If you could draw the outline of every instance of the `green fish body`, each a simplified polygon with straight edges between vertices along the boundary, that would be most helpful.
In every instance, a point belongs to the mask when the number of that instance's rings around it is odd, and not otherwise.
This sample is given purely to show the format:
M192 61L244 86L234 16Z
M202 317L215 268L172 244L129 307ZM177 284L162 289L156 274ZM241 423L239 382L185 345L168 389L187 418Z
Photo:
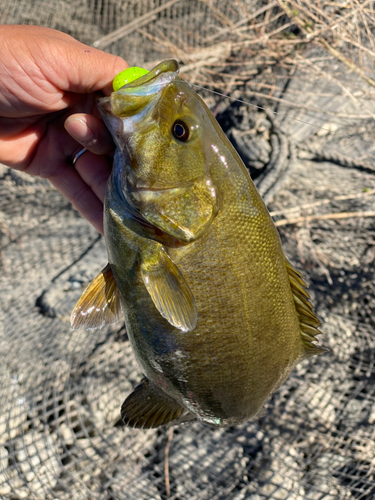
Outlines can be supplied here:
M109 264L84 293L72 314L73 327L97 327L118 317L121 303L130 342L145 379L125 401L122 408L122 416L126 424L135 427L154 427L193 418L214 426L227 426L246 421L257 414L269 396L283 383L297 363L325 350L313 344L319 323L313 311L301 275L286 261L276 228L244 165L205 104L186 82L179 78L176 61L165 61L150 72L98 102L100 110L117 146L113 171L107 187L104 211L105 235Z

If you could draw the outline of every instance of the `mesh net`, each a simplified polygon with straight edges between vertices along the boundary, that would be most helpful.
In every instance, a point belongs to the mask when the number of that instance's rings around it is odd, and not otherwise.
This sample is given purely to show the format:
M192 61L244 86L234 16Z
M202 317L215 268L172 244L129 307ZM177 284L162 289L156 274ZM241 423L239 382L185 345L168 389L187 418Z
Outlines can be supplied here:
M171 55L181 61L183 77L216 93L200 90L231 141L238 149L267 203L279 229L287 256L306 277L324 333L322 341L331 353L299 364L285 384L271 397L260 416L246 424L226 429L211 429L196 422L169 430L139 431L125 428L120 421L119 407L141 378L123 326L117 324L98 331L70 331L69 315L83 288L107 262L104 241L49 184L0 166L0 340L0 497L6 499L218 499L287 500L354 499L369 500L375 498L375 385L374 314L375 304L374 147L373 56L375 15L372 1L325 2L240 0L200 1L35 0L1 1L2 23L37 24L63 30L84 42L122 56L131 64L148 67ZM226 94L251 104L226 99L217 93Z

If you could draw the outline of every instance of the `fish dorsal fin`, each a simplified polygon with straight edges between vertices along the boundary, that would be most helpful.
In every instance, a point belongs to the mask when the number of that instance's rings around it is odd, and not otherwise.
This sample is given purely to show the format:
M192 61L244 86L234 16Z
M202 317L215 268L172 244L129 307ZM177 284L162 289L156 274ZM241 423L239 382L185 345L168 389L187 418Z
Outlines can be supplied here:
M82 328L91 329L101 328L105 325L118 321L121 310L121 300L119 291L116 284L109 264L108 264L91 282L84 291L74 308L71 315L71 325L73 329L78 329Z
M159 312L170 324L183 331L190 331L195 328L197 321L197 311L194 298L189 286L179 269L164 250L161 247L158 251L143 259L141 266L141 275L146 288Z
M300 325L300 332L304 349L304 357L309 357L316 354L322 354L328 351L327 349L313 344L315 337L321 333L317 328L322 324L316 316L311 304L309 295L306 290L307 286L303 279L302 275L286 260L286 266L297 312L299 317Z
M183 407L170 398L145 378L125 400L121 408L121 415L124 422L129 427L146 429L159 427L178 420L182 416L185 411Z

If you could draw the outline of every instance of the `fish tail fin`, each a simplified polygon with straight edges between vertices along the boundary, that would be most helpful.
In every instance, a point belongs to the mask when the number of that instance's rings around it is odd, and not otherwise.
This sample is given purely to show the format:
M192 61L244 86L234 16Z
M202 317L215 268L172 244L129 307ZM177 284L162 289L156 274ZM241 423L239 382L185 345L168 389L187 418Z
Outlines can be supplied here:
M307 286L301 274L286 260L286 267L297 313L299 317L300 327L300 331L303 349L302 358L307 358L311 356L324 353L328 351L325 347L318 346L313 343L316 339L316 336L322 333L318 328L321 324L314 311L310 301L310 296L306 290Z

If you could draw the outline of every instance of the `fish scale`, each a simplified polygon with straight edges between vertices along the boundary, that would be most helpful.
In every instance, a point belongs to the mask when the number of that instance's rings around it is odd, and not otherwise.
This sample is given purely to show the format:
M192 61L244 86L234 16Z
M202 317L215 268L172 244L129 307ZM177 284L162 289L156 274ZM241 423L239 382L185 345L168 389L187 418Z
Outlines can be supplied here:
M145 428L177 423L194 418L213 426L232 425L246 421L258 413L267 399L285 380L298 362L326 350L313 344L319 323L314 313L302 278L286 260L276 228L244 165L205 104L186 82L179 78L177 62L165 61L148 73L120 88L109 97L100 100L98 106L117 146L113 171L107 186L104 211L104 234L110 263L86 290L72 313L73 328L105 324L118 319L121 303L128 335L135 355L145 378L123 404L121 412L125 425Z

